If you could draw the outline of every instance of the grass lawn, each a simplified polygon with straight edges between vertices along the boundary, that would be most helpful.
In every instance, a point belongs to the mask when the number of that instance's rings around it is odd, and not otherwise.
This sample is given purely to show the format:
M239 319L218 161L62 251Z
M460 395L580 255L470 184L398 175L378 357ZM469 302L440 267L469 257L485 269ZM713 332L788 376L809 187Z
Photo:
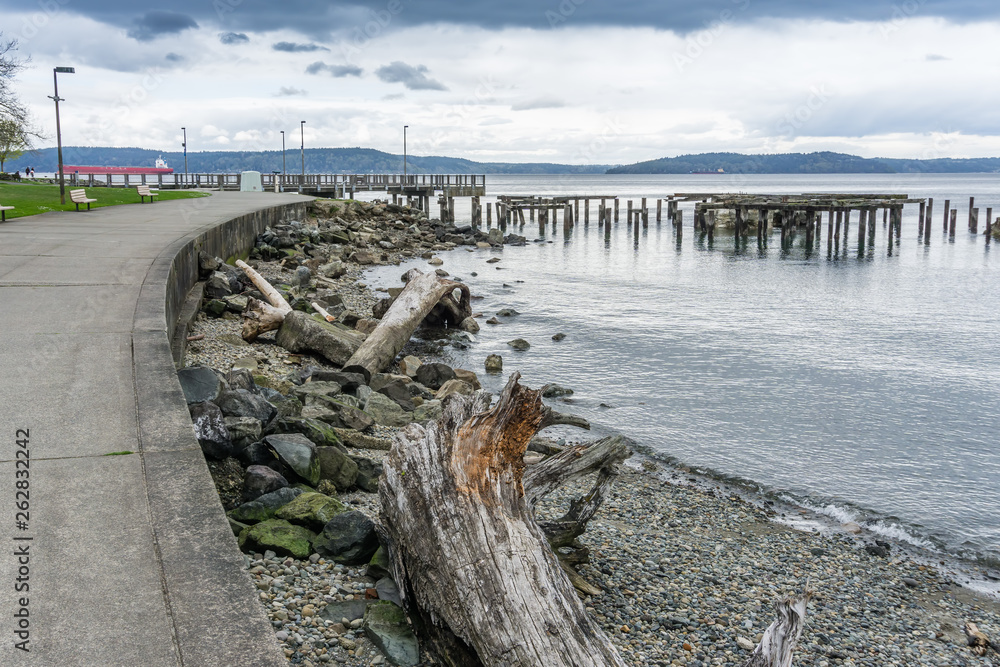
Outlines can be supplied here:
M75 211L76 207L70 200L69 191L76 188L66 187L66 205L60 205L59 185L0 182L0 206L14 206L16 210L9 210L5 212L7 219L33 215L53 211ZM98 201L91 204L91 208L124 204L141 203L135 187L125 188L91 187L86 189L87 197ZM154 203L165 200L184 199L208 196L206 193L185 191L161 190ZM87 208L82 205L81 210Z

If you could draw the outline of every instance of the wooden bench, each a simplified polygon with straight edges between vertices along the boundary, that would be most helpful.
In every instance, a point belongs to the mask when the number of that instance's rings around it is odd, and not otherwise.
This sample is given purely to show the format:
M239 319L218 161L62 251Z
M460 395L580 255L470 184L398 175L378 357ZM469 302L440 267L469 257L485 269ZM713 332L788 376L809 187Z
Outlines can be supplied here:
M138 185L136 188L141 200L141 203L144 203L144 198L149 197L152 204L153 198L159 194L159 190L152 189L147 185Z
M98 201L86 197L85 189L78 189L76 190L71 190L70 195L72 202L76 204L76 210L79 211L79 204L86 204L88 212L90 209L90 204Z
M12 206L0 206L0 222L5 221L5 212L8 210L13 210L16 208Z

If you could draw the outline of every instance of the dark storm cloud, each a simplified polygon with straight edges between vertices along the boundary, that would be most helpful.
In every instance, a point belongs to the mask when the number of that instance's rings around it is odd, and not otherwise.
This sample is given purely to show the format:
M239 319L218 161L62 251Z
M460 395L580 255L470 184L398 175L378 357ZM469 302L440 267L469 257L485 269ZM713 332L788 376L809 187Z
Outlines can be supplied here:
M226 45L230 45L249 42L249 36L243 33L227 32L219 35L220 42Z
M127 32L128 36L139 41L150 41L163 35L174 34L181 32L186 29L198 27L198 23L189 15L175 12L159 10L152 10L139 17L132 20L132 26Z
M272 49L277 51L296 53L301 52L330 51L328 48L315 44L301 44L283 41L272 44Z
M411 90L448 90L443 84L427 77L428 69L424 65L412 66L400 61L394 61L388 65L380 67L375 72L379 79L388 83L403 83L405 87Z
M330 65L318 60L306 67L305 73L314 75L324 73L336 78L340 78L348 76L360 76L363 72L362 68L352 65Z
M796 0L638 0L613 2L609 0L470 0L461 3L450 0L421 0L418 10L414 0L347 0L334 4L312 0L287 0L279 4L269 0L175 0L171 7L183 16L241 31L269 31L290 28L317 39L350 35L354 30L374 26L381 32L401 26L449 23L492 29L513 26L546 29L552 27L595 26L648 26L685 33L697 31L719 21L741 23L777 19L824 19L838 21L877 21L889 28L910 17L940 17L958 22L1000 18L1000 4L992 0L899 0L880 2L861 0L807 3ZM95 7L69 2L63 10L83 14L107 23L130 28L132 20L116 3L102 2ZM138 35L163 34L156 20L147 30L139 29ZM0 6L20 10L25 3L15 0L0 0ZM153 14L168 15L172 12L149 12Z

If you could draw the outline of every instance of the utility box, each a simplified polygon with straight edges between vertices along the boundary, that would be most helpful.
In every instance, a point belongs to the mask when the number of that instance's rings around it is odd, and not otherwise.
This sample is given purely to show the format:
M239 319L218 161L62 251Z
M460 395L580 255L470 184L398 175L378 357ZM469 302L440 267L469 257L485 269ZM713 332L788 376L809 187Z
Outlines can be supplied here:
M263 192L261 176L260 172L256 171L241 171L240 190L242 192Z

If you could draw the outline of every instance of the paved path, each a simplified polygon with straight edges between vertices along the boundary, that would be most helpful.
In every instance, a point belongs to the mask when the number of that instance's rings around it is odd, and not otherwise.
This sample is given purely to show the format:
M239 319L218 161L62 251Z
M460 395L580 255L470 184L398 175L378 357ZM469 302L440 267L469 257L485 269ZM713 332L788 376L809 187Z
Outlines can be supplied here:
M286 664L248 578L192 430L173 367L163 323L165 267L187 237L238 215L304 197L266 193L219 193L210 198L159 202L19 218L0 225L0 666L245 666ZM27 531L16 527L16 458L30 450L30 514ZM19 617L27 609L30 654L17 649ZM25 448L19 447L20 428L29 433Z

